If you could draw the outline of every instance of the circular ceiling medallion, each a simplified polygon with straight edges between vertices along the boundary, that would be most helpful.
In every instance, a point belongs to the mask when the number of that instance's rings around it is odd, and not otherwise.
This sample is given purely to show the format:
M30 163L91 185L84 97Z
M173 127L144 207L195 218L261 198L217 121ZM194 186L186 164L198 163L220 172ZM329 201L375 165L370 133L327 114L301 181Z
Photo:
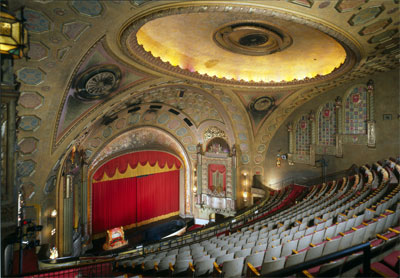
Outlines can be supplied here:
M103 66L91 68L86 71L79 76L74 87L76 88L75 96L80 99L88 101L93 100L102 99L108 96L118 88L121 77L121 72L119 68L113 65L107 65Z
M215 32L213 37L218 46L234 53L253 56L266 55L281 51L290 46L292 42L292 40L288 33L281 28L275 27L271 25L260 22L242 22L238 23L230 24L219 29Z
M273 108L274 104L274 99L270 97L266 96L264 96L258 98L251 103L250 107L252 111L262 113L266 112L272 108Z
M337 29L333 30L327 26L290 13L261 7L251 7L239 4L231 7L216 4L193 6L183 4L179 7L166 5L151 13L139 14L121 31L120 41L123 51L135 61L155 70L178 77L198 80L202 82L247 86L260 86L271 87L294 86L331 80L348 72L360 59L360 52L355 43Z

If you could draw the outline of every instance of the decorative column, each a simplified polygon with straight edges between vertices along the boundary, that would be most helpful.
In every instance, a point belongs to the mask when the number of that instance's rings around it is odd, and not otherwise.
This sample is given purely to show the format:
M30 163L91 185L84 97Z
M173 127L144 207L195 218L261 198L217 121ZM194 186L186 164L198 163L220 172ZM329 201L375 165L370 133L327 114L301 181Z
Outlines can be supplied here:
M237 180L237 162L236 151L236 147L235 143L232 147L232 153L231 151L232 159L232 196L233 200L236 200L237 198L236 194Z
M196 203L199 204L201 203L202 185L202 145L199 143L197 146L197 184L194 185L197 186L197 194Z
M83 251L86 251L88 248L88 244L87 240L88 240L90 235L89 234L88 214L87 205L84 205L89 203L88 192L88 187L89 183L88 178L88 165L85 158L83 159L82 168L82 174L81 199L81 204L82 202L81 210L82 228L83 228L82 235L84 239L83 246Z
M309 162L311 165L315 165L315 153L316 137L316 133L315 128L316 130L315 123L315 113L312 109L309 114L309 118L311 126L311 138L310 153Z
M374 108L374 84L373 80L369 80L367 84L367 87L369 99L368 105L369 111L369 115L367 124L368 134L368 147L373 148L377 147L376 146L376 134L375 129Z
M288 123L287 128L289 139L289 148L288 159L288 163L289 165L293 165L293 161L294 145L293 125L293 123L290 123L292 122Z
M72 251L72 246L73 224L73 212L74 214L73 205L73 192L74 194L73 185L73 175L67 174L65 178L65 183L63 201L63 210L64 214L63 221L63 225L64 229L63 234L63 249L62 255L66 256L67 255L71 255Z
M2 112L1 121L6 123L5 136L1 136L1 142L0 146L5 149L0 149L2 155L1 164L1 170L0 174L1 180L1 206L2 228L2 238L7 234L15 230L15 227L19 224L17 220L17 200L18 190L16 165L17 151L17 122L16 124L17 112L16 108L19 95L19 83L15 82L13 71L13 63L12 58L6 55L1 55L0 60L1 64L0 81L0 95L1 109L6 109Z
M293 124L291 123L289 123L287 127L287 128L289 135L289 153L294 153L294 144L293 140L294 142L293 135Z
M342 143L342 136L341 138L342 130L342 100L340 96L338 96L335 100L335 107L336 127L335 133L336 139L336 157L341 157L343 156Z

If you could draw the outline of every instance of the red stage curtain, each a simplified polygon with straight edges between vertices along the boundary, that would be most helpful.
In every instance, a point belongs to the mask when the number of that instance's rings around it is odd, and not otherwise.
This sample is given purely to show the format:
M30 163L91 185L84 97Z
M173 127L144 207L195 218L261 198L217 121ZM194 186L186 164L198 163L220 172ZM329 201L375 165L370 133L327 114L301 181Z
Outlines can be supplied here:
M179 169L174 171L167 172L141 177L138 178L137 187L137 222L143 221L170 213L179 211Z
M210 190L212 190L213 186L213 181L212 177L213 173L217 171L222 174L223 174L223 191L226 191L226 168L224 165L218 164L209 164L208 169L208 185Z
M104 182L93 183L92 206L92 221L93 233L98 233L119 226L124 226L132 223L136 223L137 195L137 177L123 179L106 181Z
M158 161L158 165L163 169L167 163L168 168L172 168L175 163L176 168L181 168L181 162L177 158L170 154L164 152L156 151L142 151L123 155L115 158L107 162L98 169L93 176L94 180L98 181L102 179L105 172L110 178L114 176L118 167L120 173L125 173L129 164L132 169L135 169L139 162L143 167L147 162L153 167Z
M137 223L174 212L179 211L179 170L176 170L142 177L136 177L93 183L92 197L92 222L93 234L99 233L115 227Z

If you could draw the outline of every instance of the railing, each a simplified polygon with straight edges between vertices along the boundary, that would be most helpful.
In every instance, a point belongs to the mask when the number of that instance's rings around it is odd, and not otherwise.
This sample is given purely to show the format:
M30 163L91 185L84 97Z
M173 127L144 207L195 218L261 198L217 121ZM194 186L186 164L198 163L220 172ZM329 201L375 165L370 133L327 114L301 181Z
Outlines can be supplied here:
M113 258L109 259L100 261L102 262L97 262L83 263L78 265L55 268L44 270L38 272L32 273L25 273L13 276L11 277L50 277L54 278L61 277L110 277L114 276L112 263L116 260Z
M286 178L272 184L269 184L269 187L274 188L280 188L285 187L291 184L295 184L307 186L312 186L318 184L322 182L323 178L322 176L316 176L318 177L300 178L296 177L292 177ZM326 175L325 178L326 182L333 181L345 176L351 176L357 173L358 169L358 168L354 163L349 169L340 171Z
M362 260L363 258L363 277L370 277L370 268L371 252L370 241L362 244L351 247L334 253L330 254L308 261L302 263L298 265L296 265L277 271L270 273L263 277L286 277L300 272L323 264L331 261L345 257L357 252L362 251L363 253Z

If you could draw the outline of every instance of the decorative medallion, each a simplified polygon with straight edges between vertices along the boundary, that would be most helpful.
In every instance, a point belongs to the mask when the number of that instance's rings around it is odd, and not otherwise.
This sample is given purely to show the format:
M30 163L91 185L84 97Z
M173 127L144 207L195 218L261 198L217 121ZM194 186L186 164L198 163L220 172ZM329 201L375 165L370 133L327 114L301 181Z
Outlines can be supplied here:
M74 86L76 90L75 95L79 99L88 101L93 100L106 98L108 96L118 88L121 77L121 72L119 68L113 65L109 65L105 66L101 66L89 69L80 75L77 80Z
M255 112L261 113L265 113L269 111L274 105L274 99L270 97L266 96L265 96L257 98L253 103L250 104L250 109Z
M215 126L211 126L213 127L209 127L204 133L203 137L205 142L206 142L211 139L216 137L223 138L227 139L225 132L217 127Z
M219 46L226 50L236 53L254 56L266 55L281 51L288 47L292 44L292 40L288 33L281 28L279 28L270 24L266 24L261 22L253 22L249 23L243 22L241 23L237 23L222 27L215 32L213 37L218 46Z

